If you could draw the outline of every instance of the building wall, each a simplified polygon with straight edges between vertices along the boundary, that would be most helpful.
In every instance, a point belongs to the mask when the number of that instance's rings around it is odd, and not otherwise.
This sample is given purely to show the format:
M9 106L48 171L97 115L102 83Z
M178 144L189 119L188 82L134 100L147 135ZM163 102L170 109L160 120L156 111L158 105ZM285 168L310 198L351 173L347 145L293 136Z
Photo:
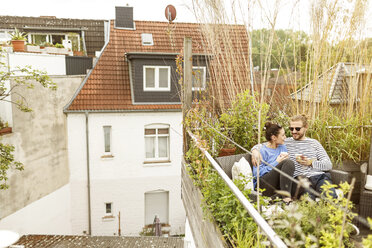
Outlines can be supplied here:
M32 66L32 68L44 71L49 75L66 75L66 68L65 55L56 55L44 54L22 53L9 53L9 64L11 70L16 70L17 66L23 67L28 66Z
M119 210L121 215L121 235L139 235L145 222L144 198L146 192L157 190L169 191L169 222L172 234L184 233L185 214L181 199L181 177L180 170L182 154L182 112L148 112L146 113L108 113L104 114L92 113L88 115L89 141L89 154L91 190L92 235L114 235L118 233L118 216ZM81 234L88 231L87 180L86 164L85 119L85 114L68 114L68 143L71 189L71 200L72 230L74 234ZM155 123L170 124L170 163L144 164L145 151L144 130L145 125ZM104 143L103 128L106 124L112 127L112 140L111 145L113 158L104 158ZM113 202L113 218L105 220L105 202Z
M0 220L0 229L11 230L16 232L20 235L33 234L43 234L47 235L50 234L67 235L72 234L71 230L70 215L70 185L68 184L63 186L55 191L8 216Z
M62 110L65 105L71 98L82 81L83 76L53 76L52 79L57 85L58 89L54 91L49 90L37 85L32 89L18 88L18 92L26 99L33 112L27 113L22 112L13 106L12 116L13 120L13 133L2 136L1 142L15 145L15 150L14 155L16 160L22 162L25 168L23 171L8 170L9 182L10 188L6 190L0 190L0 219L5 217L67 184L69 180L69 170L67 156L66 116L63 114Z
M57 33L64 33L75 32L80 34L80 37L82 37L82 30L84 30L84 34L88 56L95 57L95 51L100 51L104 45L105 39L105 32L107 24L107 21L103 20L78 19L74 19L46 17L32 17L10 16L0 16L0 30L14 30L15 27L22 32Z

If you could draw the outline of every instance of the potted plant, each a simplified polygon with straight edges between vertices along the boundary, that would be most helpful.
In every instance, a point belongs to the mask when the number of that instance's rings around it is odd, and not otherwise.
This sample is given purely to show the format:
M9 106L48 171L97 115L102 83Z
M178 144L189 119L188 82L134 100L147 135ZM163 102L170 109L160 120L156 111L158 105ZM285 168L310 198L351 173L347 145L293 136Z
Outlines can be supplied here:
M3 121L0 117L0 136L3 135L7 134L12 132L12 128L8 126L8 123Z
M16 52L23 52L25 51L25 47L26 35L22 32L20 32L16 27L14 31L11 35L11 42L13 47L13 51Z
M56 49L57 47L57 53L62 54L68 54L68 49L63 46L62 44L58 43L57 42L54 46Z
M45 49L44 49L46 53L55 54L58 52L57 48L55 47L54 46L52 43L46 42L45 44L44 42Z

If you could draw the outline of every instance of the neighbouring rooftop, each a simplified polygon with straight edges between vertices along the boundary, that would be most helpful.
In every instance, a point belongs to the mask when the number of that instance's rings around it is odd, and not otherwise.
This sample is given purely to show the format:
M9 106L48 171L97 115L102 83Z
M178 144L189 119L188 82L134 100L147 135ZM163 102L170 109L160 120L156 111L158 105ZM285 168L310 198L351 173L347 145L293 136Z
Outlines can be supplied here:
M39 247L46 248L58 248L62 247L67 248L79 248L83 247L87 248L94 247L108 247L112 248L119 247L128 247L151 248L155 247L158 248L184 248L184 243L183 238L175 237L129 237L107 236L89 236L67 235L24 235L13 245L9 247L11 248L12 246L18 248L23 246L25 248Z

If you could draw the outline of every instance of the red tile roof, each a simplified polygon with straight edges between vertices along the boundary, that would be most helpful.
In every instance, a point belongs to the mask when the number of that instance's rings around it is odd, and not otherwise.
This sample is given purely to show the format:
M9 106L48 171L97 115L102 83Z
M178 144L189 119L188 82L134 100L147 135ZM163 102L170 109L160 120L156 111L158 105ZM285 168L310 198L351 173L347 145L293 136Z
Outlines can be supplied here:
M71 104L67 105L66 111L79 111L83 110L106 111L135 110L152 110L159 109L168 110L181 109L181 104L160 104L132 105L128 63L125 59L125 53L172 53L176 54L180 53L183 48L184 36L192 37L192 48L193 54L207 54L200 24L192 23L176 23L141 21L135 21L135 30L115 29L112 20L110 32L110 41L101 56L96 65L78 93L72 100ZM141 33L153 33L154 46L143 46L141 42ZM239 27L240 34L245 31L244 26L236 26L234 27Z

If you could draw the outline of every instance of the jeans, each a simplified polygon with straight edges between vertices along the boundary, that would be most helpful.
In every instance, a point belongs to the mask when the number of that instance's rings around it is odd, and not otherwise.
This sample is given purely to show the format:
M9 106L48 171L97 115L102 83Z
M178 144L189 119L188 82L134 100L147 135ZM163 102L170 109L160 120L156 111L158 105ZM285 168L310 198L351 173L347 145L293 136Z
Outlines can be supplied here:
M310 183L310 187L316 191L322 194L323 192L322 186L326 184L326 182L332 183L331 175L328 173L321 173L323 174L316 175L308 178L308 179ZM315 200L316 196L310 192L302 188L301 187L297 193L297 197L295 198L298 198L303 194L307 192L309 195L311 199ZM329 192L331 197L336 198L337 198L337 194L336 193L335 188L332 187ZM292 193L294 195L295 195L297 190L297 184L293 182Z
M260 177L260 188L264 188L266 189L263 193L263 195L268 196L272 196L276 194L276 190L286 191L290 194L292 186L292 182L290 179L276 171L276 170L272 169L271 171L267 173ZM286 159L282 161L275 167L278 169L287 174L288 176L293 177L293 175L295 168L293 161L289 160L290 159Z

